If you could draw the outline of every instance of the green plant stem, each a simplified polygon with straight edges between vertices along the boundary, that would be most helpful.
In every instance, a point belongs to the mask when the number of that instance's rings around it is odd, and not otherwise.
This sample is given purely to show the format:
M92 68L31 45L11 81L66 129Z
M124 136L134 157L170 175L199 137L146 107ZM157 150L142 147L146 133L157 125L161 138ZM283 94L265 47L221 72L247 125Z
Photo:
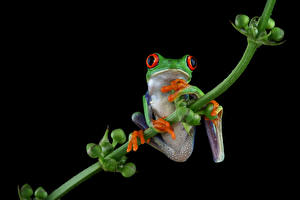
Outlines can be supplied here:
M56 200L60 198L80 184L102 170L101 164L98 162L88 168L78 174L62 185L50 194L46 200ZM107 156L106 158L113 158L117 160L119 159L126 154L127 154L127 147L129 142L127 142L121 146L108 155ZM148 128L148 129L144 131L144 136L146 140L149 138L153 137L157 134L159 134L152 128ZM167 121L171 121L174 116L172 114L166 118ZM140 145L140 141L138 141L139 146Z
M229 76L222 82L216 87L198 100L194 103L192 104L190 108L195 111L199 110L204 106L210 102L210 101L215 99L218 97L231 87L234 82L240 77L247 67L255 53L257 49L260 45L256 44L255 42L248 39L248 45L242 58L238 64ZM263 12L260 18L258 25L258 35L265 30L270 17L271 17L272 12L276 2L276 0L268 0L266 4Z
M218 97L222 94L228 89L232 86L245 70L247 67L257 49L259 45L253 42L248 40L248 45L241 60L240 61L237 66L227 78L212 90L206 94L190 106L192 110L196 111L200 110L204 106L212 100L216 99Z
M228 77L216 87L198 100L190 106L191 109L195 111L199 110L208 103L212 100L213 100L222 94L230 88L233 84L241 75L245 70L253 57L257 49L260 45L255 43L255 42L248 39L248 45L246 49L242 58L236 67ZM258 25L258 36L261 32L265 31L265 28L271 15L276 2L276 0L268 0L266 4Z
M212 100L216 98L226 91L240 76L244 71L248 65L257 49L259 45L252 41L248 40L248 45L246 49L242 58L236 67L228 77L216 87L198 100L193 104L192 104L190 108L195 111L200 109ZM101 164L98 162L88 168L84 170L75 176L55 190L48 196L47 200L56 200L62 197L71 190L100 171L102 171ZM265 28L270 17L275 4L277 0L268 0L265 7L258 26L259 33L265 30ZM120 158L127 153L128 142L127 142L106 157L117 159ZM146 139L150 138L156 135L158 133L152 128L148 128L144 133ZM172 121L173 115L171 115L166 118L167 121Z
M269 18L271 17L274 6L275 6L276 0L268 0L266 4L260 19L259 21L258 28L258 34L264 31L265 31L265 26L266 28Z
M65 183L51 193L47 198L47 200L56 200L60 198L73 189L81 183L83 182L102 170L101 166L99 162L97 162L70 179L70 180Z

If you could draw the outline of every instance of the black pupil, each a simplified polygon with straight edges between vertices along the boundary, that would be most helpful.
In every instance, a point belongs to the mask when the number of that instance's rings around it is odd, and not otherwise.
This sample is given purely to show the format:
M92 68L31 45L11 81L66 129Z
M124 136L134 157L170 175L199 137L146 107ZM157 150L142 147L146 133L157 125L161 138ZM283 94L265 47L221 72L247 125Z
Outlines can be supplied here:
M154 56L150 56L148 59L148 61L147 61L150 66L152 66L155 60Z
M197 63L195 59L192 57L191 60L191 65L194 67L196 67Z

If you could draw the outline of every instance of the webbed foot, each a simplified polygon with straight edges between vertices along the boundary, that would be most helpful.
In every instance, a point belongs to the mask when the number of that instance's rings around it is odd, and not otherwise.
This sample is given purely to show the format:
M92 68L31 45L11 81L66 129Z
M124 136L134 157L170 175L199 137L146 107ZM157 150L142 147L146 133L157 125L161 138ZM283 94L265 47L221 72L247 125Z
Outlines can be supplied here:
M170 124L170 123L165 120L163 119L165 118L161 118L157 120L153 120L152 122L153 126L158 132L162 133L166 133L166 132L170 134L173 140L177 139L176 138L176 136L171 125Z
M128 144L127 151L128 152L130 152L132 149L133 147L133 151L137 151L138 149L138 145L137 138L141 138L140 139L141 144L144 144L145 143L144 134L143 130L138 130L140 131L134 131L131 135L131 137ZM148 138L147 143L149 143L150 139L149 140Z
M183 89L189 86L189 85L185 80L181 79L177 79L173 81L172 81L170 85L169 86L165 86L161 88L161 92L164 93L171 92L169 91L174 90L175 92L173 94L169 95L168 100L169 102L173 102L179 95L179 92Z
M209 103L213 105L212 109L210 113L207 113L209 114L205 116L205 120L211 120L214 124L216 126L218 118L218 114L220 111L219 107L220 108L221 108L219 104L219 102L218 104L215 100L211 100L213 101L209 101L211 102Z

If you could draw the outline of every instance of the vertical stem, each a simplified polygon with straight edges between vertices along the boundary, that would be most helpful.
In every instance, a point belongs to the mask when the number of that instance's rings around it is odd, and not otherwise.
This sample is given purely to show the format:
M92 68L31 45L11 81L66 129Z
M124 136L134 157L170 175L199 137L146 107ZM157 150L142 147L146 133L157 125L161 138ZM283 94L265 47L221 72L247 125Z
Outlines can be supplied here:
M233 71L225 80L212 90L198 100L193 104L192 104L190 108L194 111L198 111L199 110L208 103L212 100L216 98L226 91L240 76L244 71L248 65L257 49L260 45L257 44L253 41L248 40L248 45L242 58L236 67ZM276 0L267 0L264 10L260 18L258 26L258 36L261 32L265 31L265 28L271 15L276 2Z
M266 4L263 12L260 18L258 26L258 34L264 31L269 19L271 15L276 2L276 0L268 0Z

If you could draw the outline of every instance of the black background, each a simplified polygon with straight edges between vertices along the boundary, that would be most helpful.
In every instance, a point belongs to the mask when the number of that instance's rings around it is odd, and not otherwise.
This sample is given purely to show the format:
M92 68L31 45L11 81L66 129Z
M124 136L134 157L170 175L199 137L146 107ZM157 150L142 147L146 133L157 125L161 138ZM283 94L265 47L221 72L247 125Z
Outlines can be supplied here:
M250 16L260 15L264 7L264 1L230 1L198 3L188 1L170 4L166 6L158 2L134 4L96 5L70 5L62 7L58 5L34 5L39 8L25 11L24 14L10 15L12 29L10 42L7 80L4 85L8 92L8 121L9 129L6 133L10 138L8 143L9 148L17 151L8 153L9 166L17 166L13 173L16 178L14 182L15 186L29 183L35 188L41 185L49 192L55 189L74 175L95 162L86 155L85 148L86 143L99 141L108 125L113 129L122 127L127 134L138 128L131 122L131 114L137 111L142 111L142 97L147 89L145 77L146 69L145 60L150 53L157 52L168 58L179 58L187 54L193 55L198 59L199 67L193 74L192 84L207 92L223 80L237 64L246 46L246 39L232 28L228 20L234 20L236 14L244 13ZM167 159L164 155L146 145L140 147L138 152L129 154L129 160L137 165L137 175L127 180L117 173L103 173L98 174L68 194L62 199L99 199L109 195L113 198L156 198L183 195L187 198L195 196L200 198L205 195L218 196L241 197L250 195L291 194L282 187L290 184L296 174L290 173L295 166L293 153L293 134L286 129L291 126L286 108L292 108L295 103L289 104L282 94L288 92L294 80L289 78L293 65L288 52L291 32L288 20L290 15L284 1L278 1L273 13L276 23L285 30L287 42L283 46L273 47L261 47L258 51L245 72L233 86L216 100L224 107L223 130L226 157L224 162L219 164L213 162L204 126L198 127L193 155L186 163L176 163ZM292 95L288 102L293 102ZM152 46L168 46L158 48Z

